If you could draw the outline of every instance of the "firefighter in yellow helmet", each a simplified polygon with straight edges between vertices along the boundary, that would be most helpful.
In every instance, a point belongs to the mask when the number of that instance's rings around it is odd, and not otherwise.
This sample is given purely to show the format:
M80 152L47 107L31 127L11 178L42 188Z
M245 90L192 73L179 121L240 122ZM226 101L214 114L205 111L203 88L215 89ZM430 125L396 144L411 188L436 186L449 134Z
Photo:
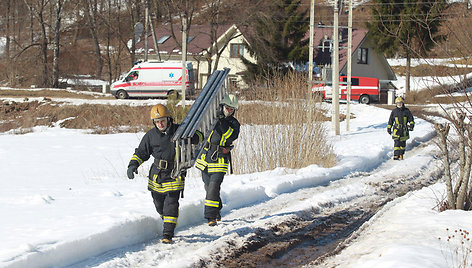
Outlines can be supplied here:
M175 167L176 154L175 145L171 140L172 137L179 125L174 123L168 108L161 104L158 104L151 108L150 117L154 125L143 137L139 145L136 149L128 165L127 173L128 179L134 179L134 173L136 173L139 166L153 156L154 160L149 171L148 182L148 189L151 193L155 207L163 221L163 243L171 243L173 238L178 216L179 202L180 195L184 188L184 182L185 174L175 178L171 178L172 171ZM203 139L203 136L198 130L191 139L192 144L200 143Z
M196 161L196 167L202 171L202 178L206 194L204 205L204 216L208 221L209 226L213 226L217 225L217 221L221 219L221 210L223 206L220 196L220 189L224 176L227 172L231 157L232 143L238 138L240 129L240 124L234 116L235 111L238 109L238 98L232 94L226 94L219 107L218 114L219 120L210 134L202 152L198 157Z
M409 131L413 131L415 125L413 116L409 109L405 107L404 100L402 97L397 97L395 100L396 108L391 112L388 123L387 127L387 131L394 141L394 160L403 160L403 156L405 151L406 146L406 142L409 138Z

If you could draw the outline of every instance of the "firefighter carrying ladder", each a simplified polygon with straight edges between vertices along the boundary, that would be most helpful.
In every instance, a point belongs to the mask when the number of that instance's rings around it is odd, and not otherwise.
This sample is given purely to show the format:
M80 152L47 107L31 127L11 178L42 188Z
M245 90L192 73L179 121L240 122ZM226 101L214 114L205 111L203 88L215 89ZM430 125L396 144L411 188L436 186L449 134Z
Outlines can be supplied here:
M226 92L227 83L226 79L230 70L228 67L223 69L215 71L210 77L182 122L172 138L172 140L175 144L177 162L172 174L174 178L178 176L184 171L193 166L199 153L203 148L204 142L199 145L192 145L190 141L196 130L200 130L204 136L204 141L207 139L217 122L217 112L220 104L223 99Z

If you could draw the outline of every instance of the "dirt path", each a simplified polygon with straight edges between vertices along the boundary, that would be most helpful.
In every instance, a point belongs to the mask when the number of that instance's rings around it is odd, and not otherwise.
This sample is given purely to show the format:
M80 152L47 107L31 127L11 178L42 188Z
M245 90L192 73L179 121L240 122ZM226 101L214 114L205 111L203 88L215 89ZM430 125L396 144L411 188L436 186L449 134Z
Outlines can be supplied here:
M231 253L209 262L205 262L199 267L297 267L305 265L323 266L323 261L326 257L334 255L341 251L352 238L360 235L359 227L369 219L388 202L411 191L436 183L442 172L438 165L433 165L434 167L427 173L410 174L409 177L388 179L380 183L372 181L368 184L376 188L375 195L361 197L346 204L340 204L336 206L327 206L319 211L308 211L301 217L294 217L281 223L257 230L253 235L249 237L243 245L226 251ZM349 179L355 180L365 179L373 174L363 174Z

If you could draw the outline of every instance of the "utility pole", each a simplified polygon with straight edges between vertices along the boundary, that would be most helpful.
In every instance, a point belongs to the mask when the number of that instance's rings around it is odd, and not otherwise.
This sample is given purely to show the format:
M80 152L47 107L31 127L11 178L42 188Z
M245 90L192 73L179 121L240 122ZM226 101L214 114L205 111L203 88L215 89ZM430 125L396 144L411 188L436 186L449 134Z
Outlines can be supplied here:
M158 60L161 61L161 58L159 50L156 36L155 31L155 29L153 25L152 20L149 14L149 24L151 28L151 31L153 39L155 49L156 53L157 57L158 55Z
M350 131L350 112L351 90L352 86L351 84L351 80L352 52L352 0L349 0L348 15L348 40L347 61L347 102L346 123L346 131Z
M187 20L188 18L186 13L184 13L182 20L182 94L182 104L185 105L186 95L186 91L187 85L186 80L187 80L186 76L187 54Z
M308 81L308 92L307 99L308 101L311 97L312 93L313 79L313 62L314 36L314 6L315 0L311 0L310 13L310 31L309 50L309 54Z
M333 40L333 64L332 77L333 97L332 104L333 106L332 121L334 125L335 134L340 135L339 107L339 30L338 32L339 25L338 18L339 14L338 13L339 9L338 5L340 0L336 0L334 8L334 17Z
M148 59L148 29L149 19L148 21L149 15L149 9L146 3L145 12L145 22L144 29L145 34L144 37L145 55L145 59L144 59L147 63Z

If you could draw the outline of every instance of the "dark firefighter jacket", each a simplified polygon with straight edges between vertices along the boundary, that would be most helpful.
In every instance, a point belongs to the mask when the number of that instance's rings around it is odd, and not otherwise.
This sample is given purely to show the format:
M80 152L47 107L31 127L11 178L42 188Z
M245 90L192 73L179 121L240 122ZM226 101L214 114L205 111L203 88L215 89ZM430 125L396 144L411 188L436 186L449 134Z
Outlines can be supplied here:
M205 146L200 156L197 158L195 167L203 171L208 166L208 173L227 172L229 163L230 153L223 153L222 148L232 149L232 142L238 138L240 130L240 124L236 118L235 119L232 115L225 118L219 119L215 127L209 136Z
M130 161L128 166L138 166L149 159L151 155L155 158L149 173L148 190L163 193L171 191L176 191L183 190L184 186L184 179L181 175L177 178L171 178L172 169L175 167L176 154L175 145L171 140L172 137L179 125L177 124L172 124L164 134L155 127L150 130L145 134ZM199 143L203 140L203 136L198 130L191 139L191 143L195 144Z
M396 107L391 113L390 116L387 127L388 129L392 129L392 139L396 140L405 141L409 139L409 130L413 130L414 126L414 120L410 110L403 105L401 108Z

